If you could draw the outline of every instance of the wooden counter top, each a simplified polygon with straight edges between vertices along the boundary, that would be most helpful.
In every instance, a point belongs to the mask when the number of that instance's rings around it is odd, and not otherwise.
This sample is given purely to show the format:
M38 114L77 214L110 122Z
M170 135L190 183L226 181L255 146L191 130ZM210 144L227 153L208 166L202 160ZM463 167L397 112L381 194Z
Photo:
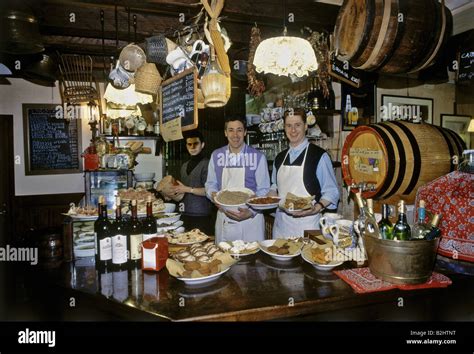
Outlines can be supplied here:
M254 321L282 319L298 319L302 318L344 320L348 319L363 320L380 319L397 320L397 316L405 316L404 320L417 319L429 320L439 312L432 309L438 303L442 303L451 291L464 287L471 295L474 288L467 276L450 275L454 284L445 289L436 289L409 291L394 290L368 294L356 294L349 285L332 273L318 271L300 257L288 262L278 262L259 251L258 254L244 258L214 283L197 286L189 286L169 275L166 269L156 273L139 270L97 274L95 268L93 258L85 258L66 265L62 271L61 284L76 294L80 293L90 298L91 302L101 309L108 309L125 319L184 321ZM406 309L396 312L401 296L405 299ZM363 310L374 306L382 308L376 314ZM453 300L448 306L456 307L460 305ZM469 307L474 308L474 297L471 298ZM350 267L356 265L346 262L343 266ZM474 319L474 313L469 313L467 318ZM463 311L459 308L452 311Z

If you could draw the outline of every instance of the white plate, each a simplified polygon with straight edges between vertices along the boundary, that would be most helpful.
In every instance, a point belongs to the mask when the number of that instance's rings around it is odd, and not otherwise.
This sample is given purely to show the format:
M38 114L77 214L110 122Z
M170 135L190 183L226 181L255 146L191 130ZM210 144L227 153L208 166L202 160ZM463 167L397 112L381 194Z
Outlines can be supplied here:
M160 218L156 217L157 221L157 225L167 224L169 225L174 223L180 220L181 215L178 213L166 213L162 214L159 214L165 216Z
M239 208L248 208L246 204L247 203L235 204L234 205L228 204L224 204L218 201L218 198L221 193L225 191L230 191L235 192L235 191L247 193L249 197L250 198L256 194L251 190L247 188L227 188L229 189L225 189L218 192L217 193L214 199L215 203L220 206L224 208L225 210L229 210L238 211Z
M274 197L274 198L278 198L279 200L278 202L267 204L259 204L251 203L251 201L258 198L257 196L257 198L253 198L248 201L247 204L256 210L265 210L272 209L278 207L281 200L282 199L278 197Z
M276 240L266 240L259 242L260 249L265 253L269 255L273 258L279 261L288 261L295 257L299 256L301 253L301 249L296 252L295 254L287 255L278 255L274 253L270 252L265 249L271 246L275 243Z
M72 218L72 219L79 220L96 220L98 217L98 215L90 215L72 214L62 213L62 215L68 216Z
M282 199L279 204L279 208L286 212L297 212L307 210L311 209L310 208L302 209L291 209L291 210L284 207L285 202L286 201Z
M304 249L301 253L303 259L314 267L319 270L325 271L329 271L342 264L343 264L343 261L338 261L332 262L328 264L320 264L305 256L305 251Z
M185 229L180 227L185 223L181 220L178 220L178 221L170 225L164 226L158 226L157 228L157 232L160 233L164 233L170 231L175 231L179 233L182 233L177 231L181 229Z
M177 279L184 282L185 284L190 285L194 285L201 284L209 282L211 282L217 279L223 274L228 271L231 267L229 267L224 270L218 273L208 276L201 277L197 278L180 278L178 277Z
M231 253L229 252L230 255L236 258L239 258L247 256L256 254L257 253L260 251L260 248L257 248L255 249L245 253Z

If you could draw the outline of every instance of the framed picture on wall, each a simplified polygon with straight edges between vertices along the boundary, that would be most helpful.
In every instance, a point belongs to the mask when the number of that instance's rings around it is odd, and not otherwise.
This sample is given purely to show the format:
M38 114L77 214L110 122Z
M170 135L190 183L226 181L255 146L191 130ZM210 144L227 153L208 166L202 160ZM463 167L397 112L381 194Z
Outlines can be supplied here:
M469 125L471 120L471 116L467 115L461 115L441 114L441 126L451 130L458 134L463 140L466 144L466 146L469 150L470 144L470 137L471 133L468 130Z
M365 82L363 85L357 88L341 82L341 101L342 131L348 131L352 130L358 126L374 123L375 117L376 86L374 82Z
M432 124L433 120L433 98L425 98L389 95L381 95L381 105L377 113L377 122L396 120L403 120L412 121L416 123L423 122Z

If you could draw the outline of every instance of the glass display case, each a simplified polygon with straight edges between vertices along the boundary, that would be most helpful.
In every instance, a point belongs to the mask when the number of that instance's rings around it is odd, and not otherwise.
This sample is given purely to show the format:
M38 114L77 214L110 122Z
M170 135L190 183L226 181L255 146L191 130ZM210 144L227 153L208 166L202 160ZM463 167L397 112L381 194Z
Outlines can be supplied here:
M133 187L133 170L99 170L97 171L85 171L85 204L96 206L100 195L104 195L107 201L107 208L112 209L115 203L113 198L116 196L119 189L125 189Z

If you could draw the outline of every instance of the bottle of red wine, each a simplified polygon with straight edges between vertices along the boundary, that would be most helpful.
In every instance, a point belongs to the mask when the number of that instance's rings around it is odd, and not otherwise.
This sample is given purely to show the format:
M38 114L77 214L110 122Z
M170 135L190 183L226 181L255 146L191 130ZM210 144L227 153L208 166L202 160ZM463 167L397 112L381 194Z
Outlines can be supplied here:
M107 212L107 204L103 196L99 196L99 201L98 208L99 212L98 219L94 222L95 244L95 264L98 269L104 269L112 267L112 240L111 238L112 226L108 219Z
M143 221L143 241L144 241L150 238L157 236L157 223L156 219L153 215L152 202L151 197L148 197L146 207L146 211L147 215L146 217Z
M129 236L128 228L126 222L122 219L121 206L121 201L120 197L116 197L116 218L112 226L112 259L113 269L117 271L124 270L128 268L127 264L128 264L129 253L128 242L128 234Z
M131 205L131 210L132 214L131 219L129 222L129 230L130 234L129 238L130 248L130 259L129 263L132 268L139 268L141 265L142 252L141 248L141 244L143 240L143 226L138 218L137 211L137 200L132 200Z

